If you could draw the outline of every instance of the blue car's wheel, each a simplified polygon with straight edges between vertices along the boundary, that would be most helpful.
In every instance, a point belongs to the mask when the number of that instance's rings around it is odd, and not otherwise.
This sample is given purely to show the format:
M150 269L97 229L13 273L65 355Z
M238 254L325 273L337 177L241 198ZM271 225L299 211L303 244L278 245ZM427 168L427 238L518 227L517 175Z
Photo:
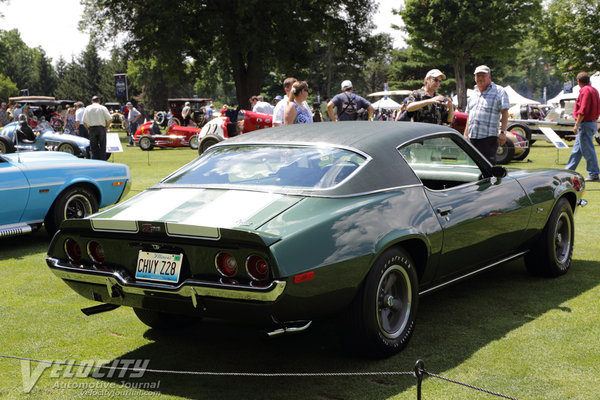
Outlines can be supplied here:
M77 156L81 153L81 151L78 146L74 143L70 142L63 142L58 146L57 151L65 152Z
M63 220L74 218L83 218L95 213L98 209L98 201L93 193L89 190L83 187L70 187L59 195L53 204L45 218L44 223L46 229L50 235L53 235L59 228Z
M403 248L391 248L384 252L377 260L367 276L360 293L354 301L348 315L353 326L351 328L357 335L358 343L369 355L377 357L386 357L396 354L406 346L414 330L415 320L418 304L418 289L415 265L410 256Z
M0 136L0 153L6 154L11 153L15 151L13 143L6 137L4 136Z

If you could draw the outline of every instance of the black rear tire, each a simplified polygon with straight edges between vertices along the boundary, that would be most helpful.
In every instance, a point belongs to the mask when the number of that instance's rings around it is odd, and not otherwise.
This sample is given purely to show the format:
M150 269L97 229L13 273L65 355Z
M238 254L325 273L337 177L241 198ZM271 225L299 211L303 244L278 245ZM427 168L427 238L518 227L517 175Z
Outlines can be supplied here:
M348 328L347 332L353 332L356 343L361 350L370 356L378 358L388 357L398 353L407 345L414 331L416 314L418 307L418 280L414 262L408 253L403 248L392 248L385 251L376 261L369 272L359 293L348 310L346 318Z
M557 277L567 273L571 265L574 241L574 228L573 211L570 204L565 198L561 198L556 204L545 227L537 242L531 250L525 257L525 264L528 272L534 275L541 275L553 277Z

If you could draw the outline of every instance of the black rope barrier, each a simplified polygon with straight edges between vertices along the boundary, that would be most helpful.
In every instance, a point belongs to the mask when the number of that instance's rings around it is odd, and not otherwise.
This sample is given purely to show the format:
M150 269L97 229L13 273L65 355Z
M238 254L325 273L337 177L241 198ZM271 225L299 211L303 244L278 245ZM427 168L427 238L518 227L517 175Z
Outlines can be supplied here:
M72 363L64 361L43 360L31 358L0 354L0 358L10 359L33 362L44 364L68 366L69 367L80 367L116 371L145 372L161 374L191 375L200 376L222 376L255 377L319 377L342 376L414 376L417 380L417 400L421 400L422 396L422 384L425 376L438 379L474 390L511 400L520 400L517 398L448 378L427 371L424 366L424 362L420 359L416 361L414 371L409 372L405 371L345 372L313 372L304 373L300 372L296 373L272 373L266 372L262 373L234 372L194 371L190 371L159 369L128 367L121 367L102 365L98 366L92 365Z

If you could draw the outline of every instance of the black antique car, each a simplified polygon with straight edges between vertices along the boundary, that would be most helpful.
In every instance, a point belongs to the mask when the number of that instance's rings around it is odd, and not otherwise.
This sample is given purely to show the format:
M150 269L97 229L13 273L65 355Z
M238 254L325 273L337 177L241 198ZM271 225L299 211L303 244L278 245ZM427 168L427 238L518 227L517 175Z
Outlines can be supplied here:
M255 131L215 144L194 161L128 201L85 219L65 221L49 246L47 263L51 270L81 296L103 303L84 310L89 314L108 310L122 305L132 307L140 320L155 328L171 329L201 317L232 319L262 323L274 333L305 329L312 320L342 315L341 335L355 337L363 350L377 356L391 356L406 346L414 330L419 297L472 275L524 255L528 272L555 277L566 273L571 265L574 240L573 214L581 199L585 183L580 173L563 170L510 170L489 164L456 130L433 124L362 121L295 125Z

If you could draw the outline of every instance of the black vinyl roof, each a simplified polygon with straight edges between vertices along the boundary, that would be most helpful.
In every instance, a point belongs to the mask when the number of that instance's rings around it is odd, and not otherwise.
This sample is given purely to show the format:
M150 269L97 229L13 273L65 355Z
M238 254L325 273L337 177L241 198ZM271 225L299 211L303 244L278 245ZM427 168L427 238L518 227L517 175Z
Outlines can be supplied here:
M258 130L232 138L222 142L217 146L241 144L280 145L297 145L318 144L345 148L358 151L372 158L353 178L339 186L326 191L328 195L352 195L382 190L421 183L397 149L401 144L438 133L446 132L452 135L460 135L451 128L433 124L405 122L371 121L347 121L345 122L326 122L307 124L297 124Z

